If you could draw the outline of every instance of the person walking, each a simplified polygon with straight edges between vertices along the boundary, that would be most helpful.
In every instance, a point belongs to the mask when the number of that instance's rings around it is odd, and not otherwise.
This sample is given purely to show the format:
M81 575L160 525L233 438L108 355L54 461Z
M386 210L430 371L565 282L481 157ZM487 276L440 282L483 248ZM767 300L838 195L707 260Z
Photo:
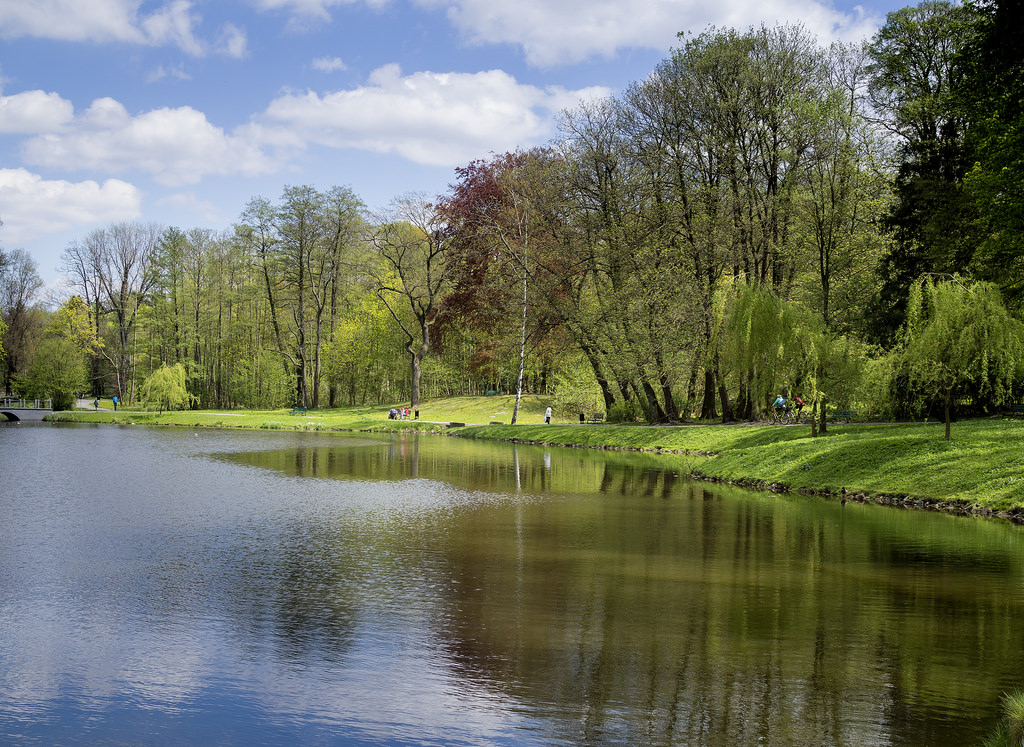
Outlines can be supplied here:
M112 398L112 400L113 408L115 412L117 411L118 403L118 398L115 394Z
M552 415L552 409L550 405L545 409L544 420L545 424L550 424L551 419Z

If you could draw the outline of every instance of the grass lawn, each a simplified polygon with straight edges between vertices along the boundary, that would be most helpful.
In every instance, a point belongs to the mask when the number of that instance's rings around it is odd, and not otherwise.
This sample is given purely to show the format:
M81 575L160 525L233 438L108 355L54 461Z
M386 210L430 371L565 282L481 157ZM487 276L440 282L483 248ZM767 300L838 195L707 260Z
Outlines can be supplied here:
M130 408L118 412L82 410L54 417L77 421L274 429L451 432L466 437L573 446L673 451L687 453L691 474L717 480L836 493L845 487L850 494L886 495L945 502L958 502L972 507L1024 514L1024 418L989 418L954 423L951 442L945 442L942 424L936 423L831 426L826 435L811 439L809 426L712 425L676 427L579 425L578 413L555 413L553 425L543 425L543 412L549 401L538 396L523 396L517 426L509 426L515 398L511 394L431 400L420 405L420 420L392 421L387 418L388 406L364 406L312 411L305 415L290 415L290 408L268 411L141 412ZM467 427L447 428L450 422L467 423Z

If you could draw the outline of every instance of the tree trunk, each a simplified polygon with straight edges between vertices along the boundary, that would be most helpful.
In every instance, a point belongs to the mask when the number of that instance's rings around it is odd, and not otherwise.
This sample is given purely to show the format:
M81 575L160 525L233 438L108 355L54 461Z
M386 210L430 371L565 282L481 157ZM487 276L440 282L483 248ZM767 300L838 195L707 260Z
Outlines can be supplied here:
M412 354L411 363L411 387L410 408L416 408L420 406L421 361L423 356L422 352Z
M647 417L649 422L653 424L665 421L665 414L658 400L656 391L646 378L642 378L641 385L648 405L647 410Z
M513 413L511 420L512 425L516 425L521 400L523 384L523 379L525 367L525 351L527 324L527 313L528 309L527 298L527 281L528 277L524 267L523 275L522 292L521 335L519 357L519 363L517 379L517 390Z
M704 419L711 420L717 419L717 410L715 400L717 385L713 368L709 366L705 370L705 380L702 405L700 418Z

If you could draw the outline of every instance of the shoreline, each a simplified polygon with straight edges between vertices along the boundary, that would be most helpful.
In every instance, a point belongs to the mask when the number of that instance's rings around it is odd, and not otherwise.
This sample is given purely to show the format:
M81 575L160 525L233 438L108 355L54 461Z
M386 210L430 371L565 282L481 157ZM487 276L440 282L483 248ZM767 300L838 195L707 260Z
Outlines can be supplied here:
M891 424L844 424L814 439L806 426L692 425L686 427L625 425L462 425L468 418L458 413L451 419L389 421L376 407L319 411L313 416L289 416L286 411L203 412L67 411L48 417L49 422L67 422L318 431L397 433L417 432L534 445L633 451L682 457L686 474L695 479L778 493L783 492L876 504L996 518L1024 524L1024 419L997 417L955 423L952 442L946 442L939 431L920 427L929 423Z

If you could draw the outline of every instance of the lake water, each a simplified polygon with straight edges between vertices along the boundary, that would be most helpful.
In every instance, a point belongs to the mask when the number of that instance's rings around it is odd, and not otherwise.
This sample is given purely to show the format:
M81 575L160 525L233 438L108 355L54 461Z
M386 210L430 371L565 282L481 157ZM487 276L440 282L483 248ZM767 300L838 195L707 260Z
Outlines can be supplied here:
M1001 692L1024 687L1024 532L1003 522L709 487L680 479L683 458L473 442L453 438L12 423L0 431L0 742L23 744L216 744L574 745L959 745L976 742L994 726Z

